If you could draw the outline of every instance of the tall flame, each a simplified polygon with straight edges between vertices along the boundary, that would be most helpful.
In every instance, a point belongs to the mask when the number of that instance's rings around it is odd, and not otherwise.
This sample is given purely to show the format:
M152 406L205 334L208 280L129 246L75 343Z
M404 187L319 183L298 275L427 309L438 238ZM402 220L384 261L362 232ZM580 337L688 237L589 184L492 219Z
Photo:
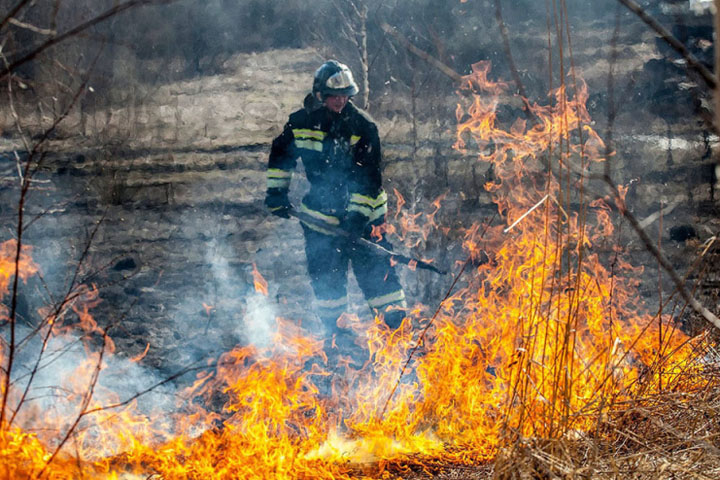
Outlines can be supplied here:
M476 285L468 289L464 308L483 331L480 335L468 332L459 337L485 340L476 352L484 364L490 365L495 376L491 383L510 397L502 413L504 424L522 435L558 436L570 428L587 428L591 422L590 414L630 394L640 380L657 388L662 380L675 382L693 354L686 336L669 326L669 317L657 318L647 314L637 305L635 280L642 271L621 260L619 248L608 262L596 244L606 244L615 231L609 215L610 207L603 198L588 202L584 196L585 173L592 171L594 163L603 162L604 144L588 123L590 118L585 107L587 88L580 82L571 96L564 85L551 93L551 105L530 107L534 123L518 120L507 130L499 126L495 112L502 89L492 84L493 96L474 95L468 108L458 107L458 148L465 149L471 139L479 147L481 159L492 164L496 180L485 185L510 225L521 220L507 235L501 227L491 229L486 243L493 246L495 263L477 268ZM483 86L490 64L476 64L468 84ZM644 373L645 368L656 365L661 351L674 351L672 358L663 359L663 368ZM658 330L665 323L666 337L659 337ZM551 198L535 211L530 211L545 198Z
M178 398L178 414L141 415L134 410L134 402L118 400L112 409L94 402L87 389L112 351L112 344L88 312L97 299L96 290L88 287L73 308L81 323L72 330L104 338L102 350L87 348L87 360L72 376L85 381L65 387L73 415L66 417L34 411L0 430L0 469L12 477L78 478L116 478L121 473L156 473L166 480L208 478L337 478L401 476L407 464L472 463L493 458L502 444L519 437L559 437L571 430L591 429L594 419L613 405L641 392L693 387L693 373L701 372L692 359L697 341L674 329L668 316L649 315L638 305L636 292L640 269L623 260L621 248L605 249L615 232L608 200L585 198L585 174L604 161L602 139L590 128L585 85L580 84L571 92L564 86L553 91L548 105L531 104L530 120L517 120L505 129L498 120L497 108L506 92L506 84L489 80L490 63L479 63L465 81L467 103L457 107L458 127L456 148L491 164L496 179L486 185L506 223L466 231L463 244L471 258L479 258L481 248L490 253L491 262L474 266L431 319L418 306L397 330L391 331L378 319L368 323L352 316L343 317L343 325L354 330L366 354L362 369L341 355L336 365L325 356L329 347L288 320L280 319L272 347L239 346L210 364ZM405 199L397 192L399 230L386 229L373 234L396 234L411 245L425 238L442 203L439 197L429 215L401 212ZM0 249L0 285L6 289L14 268L13 246ZM54 456L51 452L74 418L82 419L82 427L74 432L72 446ZM69 335L71 330L60 314L48 326L54 335ZM267 284L253 264L255 289L267 295ZM38 417L48 434L25 433L17 424L39 431ZM33 268L26 257L22 271Z

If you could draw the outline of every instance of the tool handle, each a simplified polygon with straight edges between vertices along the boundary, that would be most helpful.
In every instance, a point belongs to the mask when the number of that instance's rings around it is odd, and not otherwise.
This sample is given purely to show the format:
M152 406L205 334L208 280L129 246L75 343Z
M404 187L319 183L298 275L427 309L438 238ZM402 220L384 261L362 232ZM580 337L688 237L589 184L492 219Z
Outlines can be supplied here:
M400 263L408 265L414 262L417 268L429 270L439 274L446 275L448 272L437 267L428 262L399 254L367 239L360 237L354 237L345 230L339 227L328 225L324 223L320 224L319 220L303 212L300 212L295 209L288 210L289 215L296 218L302 222L320 227L325 230L348 239L355 244L362 246L382 255L392 257Z

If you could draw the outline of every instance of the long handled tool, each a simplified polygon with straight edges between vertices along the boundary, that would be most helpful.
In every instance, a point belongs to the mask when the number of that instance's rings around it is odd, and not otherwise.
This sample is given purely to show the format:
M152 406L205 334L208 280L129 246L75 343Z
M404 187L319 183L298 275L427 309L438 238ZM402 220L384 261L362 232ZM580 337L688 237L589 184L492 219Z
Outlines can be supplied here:
M362 237L353 237L350 233L339 227L332 226L320 221L314 217L306 213L298 211L294 209L289 209L288 214L309 225L316 226L333 234L350 239L350 241L356 245L368 249L380 255L394 258L398 263L407 264L414 264L419 268L429 270L439 274L446 275L448 272L437 267L428 262L400 254Z

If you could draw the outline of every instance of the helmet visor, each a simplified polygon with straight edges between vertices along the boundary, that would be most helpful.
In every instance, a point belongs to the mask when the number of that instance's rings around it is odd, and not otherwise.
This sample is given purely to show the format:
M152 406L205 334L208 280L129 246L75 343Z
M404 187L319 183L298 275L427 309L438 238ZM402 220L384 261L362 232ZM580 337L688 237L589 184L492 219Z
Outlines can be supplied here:
M354 85L354 81L351 73L348 69L344 69L332 75L327 79L325 83L327 88L335 90L344 89L350 87Z

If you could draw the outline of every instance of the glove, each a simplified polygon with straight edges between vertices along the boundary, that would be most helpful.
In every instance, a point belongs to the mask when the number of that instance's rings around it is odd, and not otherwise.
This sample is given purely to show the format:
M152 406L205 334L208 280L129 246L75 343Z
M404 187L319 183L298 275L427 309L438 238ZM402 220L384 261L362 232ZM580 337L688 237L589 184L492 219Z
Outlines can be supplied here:
M290 218L289 212L293 209L293 205L290 202L286 193L284 194L267 194L264 204L272 214L282 218Z
M359 212L352 211L347 213L345 217L340 223L340 227L348 233L352 238L358 238L363 236L368 225L367 222L367 218Z

